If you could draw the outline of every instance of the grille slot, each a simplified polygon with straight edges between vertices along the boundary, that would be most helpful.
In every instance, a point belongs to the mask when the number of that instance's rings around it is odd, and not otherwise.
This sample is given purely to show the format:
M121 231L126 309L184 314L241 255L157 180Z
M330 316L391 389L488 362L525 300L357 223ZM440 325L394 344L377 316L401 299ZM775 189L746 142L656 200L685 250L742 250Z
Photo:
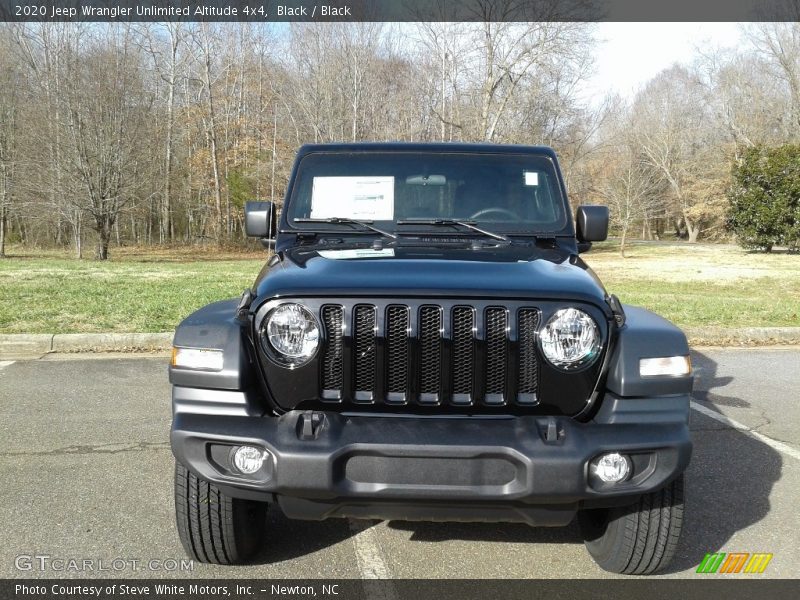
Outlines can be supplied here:
M409 309L404 306L391 306L387 308L386 329L387 357L387 399L392 402L405 402L408 383L409 355L408 351L409 343L408 333L409 325Z
M421 403L437 403L439 399L439 394L441 382L442 318L442 310L437 306L423 306L420 310L420 352L419 387Z
M505 308L488 308L486 312L486 371L485 375L486 389L485 403L490 404L503 404L506 380L507 338L507 314Z
M325 305L319 311L326 338L320 357L320 384L322 401L368 404L413 404L433 406L533 406L538 404L539 371L540 367L536 338L541 318L538 308L495 306L475 308L446 302L440 304L358 304L349 306Z
M376 349L375 345L376 339L376 309L372 306L359 306L355 308L354 331L354 346L355 356L354 360L355 372L355 401L372 401L375 382L376 360Z
M343 308L335 306L325 306L322 310L322 318L326 333L327 342L323 350L322 365L322 399L340 399L343 382L343 344L342 340L343 334Z
M473 383L474 344L474 333L475 321L474 310L470 307L456 307L453 311L453 403L467 404L471 402Z
M536 348L536 334L539 324L539 311L530 309L522 309L519 313L519 361L518 392L517 401L521 404L533 404L537 403L538 377L538 358Z

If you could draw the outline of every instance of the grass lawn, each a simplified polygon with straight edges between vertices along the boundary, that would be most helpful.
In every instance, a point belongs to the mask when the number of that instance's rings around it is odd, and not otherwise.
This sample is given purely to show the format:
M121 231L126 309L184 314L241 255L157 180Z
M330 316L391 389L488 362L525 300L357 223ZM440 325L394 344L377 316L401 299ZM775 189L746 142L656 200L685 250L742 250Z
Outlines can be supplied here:
M251 285L264 261L264 253L245 255L220 254L214 250L194 248L192 252L155 253L114 252L111 260L104 263L90 260L79 261L52 253L45 255L30 254L23 257L11 257L0 261L0 333L147 332L172 331L180 321L194 310L210 302L240 295L243 290Z
M602 244L582 257L596 272L610 293L616 293L623 303L643 306L682 326L696 326L709 325L725 327L770 326L800 326L800 256L781 253L769 254L751 253L731 245L696 244L638 244L626 252L626 258L620 258L616 244Z
M0 260L0 333L141 332L172 331L181 319L207 302L237 296L252 283L266 256L263 252L235 253L189 247L165 251L113 249L110 262L78 261L56 252L43 253L11 248L9 258ZM627 250L628 258L621 259L613 243L601 244L582 257L597 273L609 291L618 295L623 302L644 306L683 326L712 325L727 327L748 326L800 326L800 256L781 254L768 255L748 253L734 246L673 244L638 244Z

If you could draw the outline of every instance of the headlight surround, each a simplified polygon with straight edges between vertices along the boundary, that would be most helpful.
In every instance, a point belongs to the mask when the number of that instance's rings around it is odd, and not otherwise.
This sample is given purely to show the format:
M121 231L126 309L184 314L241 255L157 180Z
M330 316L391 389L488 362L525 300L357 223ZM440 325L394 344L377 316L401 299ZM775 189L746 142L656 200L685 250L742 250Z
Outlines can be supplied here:
M262 344L276 362L284 366L292 368L302 366L311 360L319 349L320 335L320 329L316 318L310 310L301 304L287 303L278 306L269 312L263 322L261 330Z
M564 308L555 312L540 331L540 343L542 352L546 359L555 367L566 370L574 370L591 363L600 355L601 342L600 331L594 319L588 313L576 308Z

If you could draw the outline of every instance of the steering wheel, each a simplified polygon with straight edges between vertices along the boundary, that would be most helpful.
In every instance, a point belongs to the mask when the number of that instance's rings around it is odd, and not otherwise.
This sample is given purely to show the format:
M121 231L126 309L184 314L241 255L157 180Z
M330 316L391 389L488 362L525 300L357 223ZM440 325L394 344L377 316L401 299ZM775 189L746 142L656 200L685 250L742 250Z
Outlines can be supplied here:
M489 208L481 209L473 214L469 217L471 220L475 220L485 216L485 215L494 213L501 214L507 217L511 220L520 221L521 219L517 214L510 210L498 207L491 207Z

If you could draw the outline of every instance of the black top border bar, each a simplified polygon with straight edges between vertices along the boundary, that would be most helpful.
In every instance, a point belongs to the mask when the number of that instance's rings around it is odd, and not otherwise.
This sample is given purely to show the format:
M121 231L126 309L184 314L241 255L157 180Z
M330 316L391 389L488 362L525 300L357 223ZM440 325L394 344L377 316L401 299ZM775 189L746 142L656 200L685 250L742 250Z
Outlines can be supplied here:
M150 21L289 22L402 22L445 21L478 22L482 21L511 22L551 21L582 22L783 22L800 21L800 0L215 0L0 0L0 22L146 22Z

